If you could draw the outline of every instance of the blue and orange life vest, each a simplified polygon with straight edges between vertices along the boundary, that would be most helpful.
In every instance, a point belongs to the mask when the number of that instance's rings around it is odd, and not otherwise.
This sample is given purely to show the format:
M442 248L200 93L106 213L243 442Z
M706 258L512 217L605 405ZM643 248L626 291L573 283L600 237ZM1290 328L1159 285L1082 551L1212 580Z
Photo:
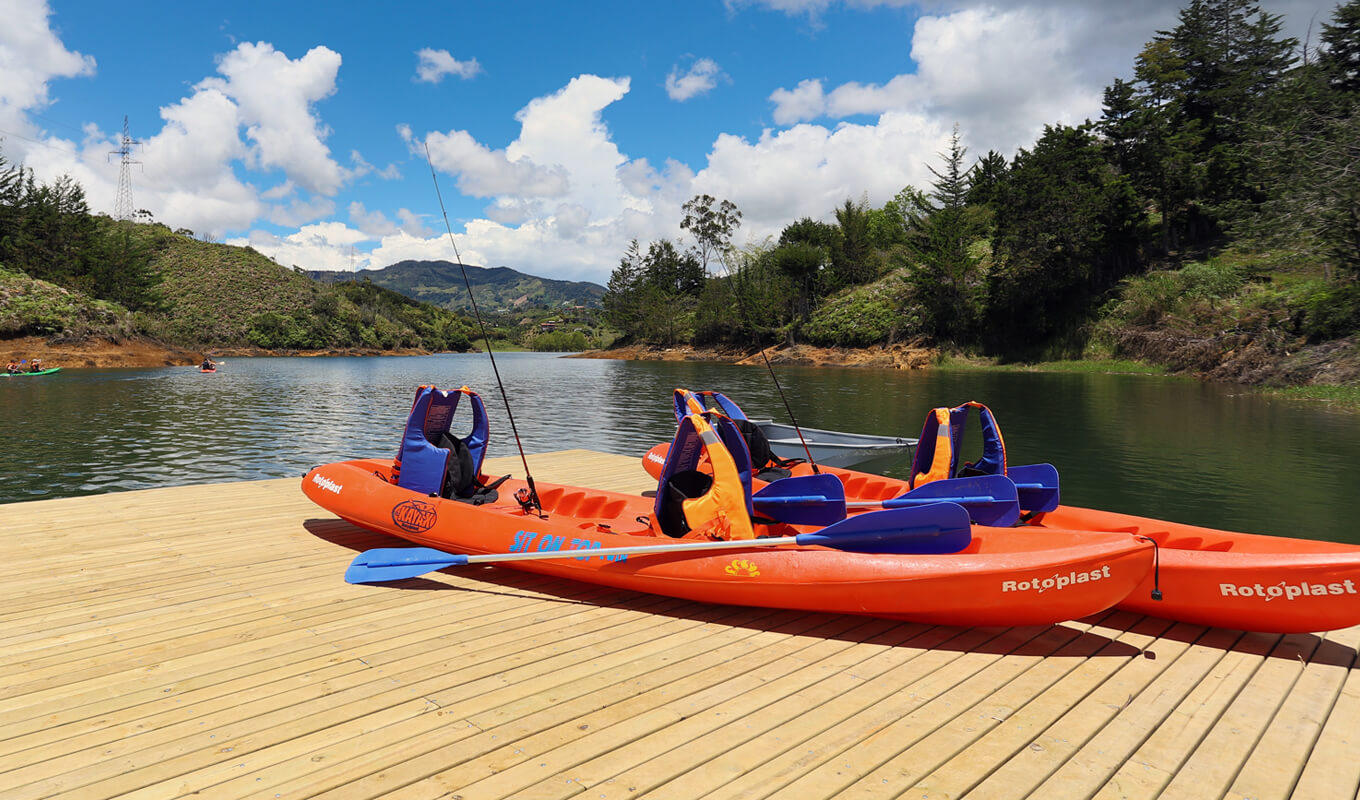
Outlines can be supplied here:
M653 517L654 522L665 535L720 539L754 539L753 519L750 470L737 465L751 463L743 438L733 423L721 415L694 413L682 417L660 475ZM706 469L700 470L700 464L706 462Z
M674 392L674 407L677 423L689 414L715 410L733 420L744 420L748 419L739 406L720 392L710 391L693 391L678 387Z
M454 455L450 448L438 446L444 435L448 433L461 398L468 397L472 418L472 431L465 436L457 437L466 448L471 458L471 479L479 476L488 443L489 421L482 398L466 386L454 391L442 391L433 386L421 386L417 391L392 470L392 482L404 488L424 494L438 494L442 491L450 460Z
M971 401L952 409L945 407L932 409L925 422L913 462L911 484L912 488L937 480L955 477L958 473L961 446L968 414L973 407L979 411L983 441L983 455L975 462L964 463L963 468L969 474L1006 475L1006 457L1004 441L991 409L980 403Z

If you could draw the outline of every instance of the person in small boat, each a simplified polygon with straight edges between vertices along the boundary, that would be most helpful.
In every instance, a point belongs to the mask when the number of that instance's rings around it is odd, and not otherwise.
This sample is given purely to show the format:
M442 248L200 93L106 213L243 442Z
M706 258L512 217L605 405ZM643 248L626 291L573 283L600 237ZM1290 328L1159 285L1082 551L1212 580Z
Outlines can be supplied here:
M6 370L8 374L16 374L20 373L20 367L18 363L13 361L9 361L7 365Z
M200 366L200 370L216 370L217 364L209 357L206 356Z
M42 365L41 359L36 358L31 361L29 369L30 372L35 373L43 371L44 367Z

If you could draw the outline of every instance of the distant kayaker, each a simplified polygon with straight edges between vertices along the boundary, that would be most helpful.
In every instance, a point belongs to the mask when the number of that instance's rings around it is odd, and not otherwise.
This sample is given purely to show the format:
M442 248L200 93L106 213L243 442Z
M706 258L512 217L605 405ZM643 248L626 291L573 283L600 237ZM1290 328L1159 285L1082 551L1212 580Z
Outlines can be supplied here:
M200 366L200 369L206 371L216 369L217 365L211 358L206 356Z
M43 369L41 360L35 357L32 361L28 370L33 373L41 372Z
M21 373L20 366L17 362L11 361L7 365L6 369L8 374L17 374Z

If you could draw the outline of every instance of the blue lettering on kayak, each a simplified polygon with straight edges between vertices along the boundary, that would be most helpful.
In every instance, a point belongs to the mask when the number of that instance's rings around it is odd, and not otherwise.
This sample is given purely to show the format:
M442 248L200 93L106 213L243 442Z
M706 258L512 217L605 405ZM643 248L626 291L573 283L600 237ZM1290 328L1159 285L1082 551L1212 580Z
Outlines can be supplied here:
M536 551L540 552L573 551L588 551L573 558L578 561L588 561L594 556L608 562L619 562L627 560L627 556L610 554L600 541L578 538L568 539L564 536L542 534L541 541L539 533L530 531L519 531L514 534L514 539L509 548L509 552L521 552ZM603 551L599 553L587 552L597 550ZM536 540L538 546L533 546Z

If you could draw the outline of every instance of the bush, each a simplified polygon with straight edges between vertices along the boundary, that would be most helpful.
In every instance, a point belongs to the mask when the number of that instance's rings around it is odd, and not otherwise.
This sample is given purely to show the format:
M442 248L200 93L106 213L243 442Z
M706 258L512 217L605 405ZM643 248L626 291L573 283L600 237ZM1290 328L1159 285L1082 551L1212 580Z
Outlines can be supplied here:
M1318 285L1306 294L1302 301L1303 311L1300 331L1312 341L1340 338L1360 331L1360 282Z
M586 337L581 331L553 331L537 335L530 343L530 349L540 352L578 352L588 349L588 342Z
M802 337L810 343L823 346L860 347L888 343L920 331L921 321L919 313L905 306L905 283L890 278L872 285L849 290L829 299L816 310L801 331Z

